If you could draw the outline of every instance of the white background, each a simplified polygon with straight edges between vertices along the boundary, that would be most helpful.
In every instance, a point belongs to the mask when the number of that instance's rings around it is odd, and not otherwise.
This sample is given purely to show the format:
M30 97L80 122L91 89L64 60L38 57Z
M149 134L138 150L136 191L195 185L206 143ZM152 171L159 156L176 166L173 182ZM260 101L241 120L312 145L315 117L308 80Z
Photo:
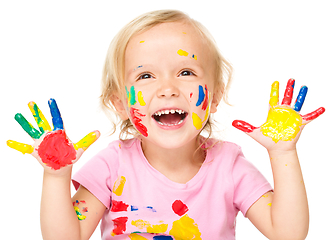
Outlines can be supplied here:
M273 183L268 156L265 149L241 132L231 126L233 119L241 119L258 126L264 123L266 117L271 83L276 80L280 81L281 96L288 78L296 78L296 95L301 85L308 85L309 92L301 113L305 114L322 106L326 107L326 113L306 127L298 144L298 150L308 194L311 221L308 239L333 239L332 226L332 198L333 168L331 151L333 142L332 119L333 41L332 28L333 20L331 1L178 1L141 1L33 1L0 1L0 33L1 125L0 146L2 155L0 171L1 183L0 209L2 221L0 235L0 239L42 239L40 231L39 214L43 169L30 155L24 155L7 147L5 142L9 139L27 143L33 142L15 121L13 117L19 111L33 124L34 121L26 104L32 100L36 102L49 120L47 100L51 97L56 99L64 120L68 136L75 142L91 131L97 129L102 132L102 136L83 156L73 169L75 173L86 161L119 135L107 136L111 125L98 107L101 72L109 42L120 28L135 17L148 11L160 9L180 9L202 23L211 31L225 57L233 64L235 71L233 84L230 93L231 107L222 105L214 118L220 122L220 130L215 135L241 145L246 156ZM239 214L237 220L236 235L237 239L266 239L249 221ZM100 239L99 227L91 239Z

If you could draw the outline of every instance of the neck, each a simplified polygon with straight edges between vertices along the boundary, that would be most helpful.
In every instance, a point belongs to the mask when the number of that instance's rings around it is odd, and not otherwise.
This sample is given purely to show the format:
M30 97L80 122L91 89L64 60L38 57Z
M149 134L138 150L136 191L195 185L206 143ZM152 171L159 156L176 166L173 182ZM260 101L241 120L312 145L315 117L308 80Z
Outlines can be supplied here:
M198 146L196 139L192 141L185 146L177 148L170 149L162 148L150 142L148 142L143 139L142 142L142 149L144 154L150 165L170 179L170 180L181 183L185 183L191 179L199 170L205 158L205 153L200 147L198 150Z

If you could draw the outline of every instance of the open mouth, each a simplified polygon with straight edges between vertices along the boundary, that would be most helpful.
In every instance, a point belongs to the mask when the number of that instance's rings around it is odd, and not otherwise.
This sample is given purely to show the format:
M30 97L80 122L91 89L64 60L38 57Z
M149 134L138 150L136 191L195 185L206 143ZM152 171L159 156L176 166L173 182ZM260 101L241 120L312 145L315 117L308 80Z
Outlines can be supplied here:
M167 110L163 110L155 112L152 116L157 122L159 124L165 126L173 126L180 125L184 120L188 114L188 113L182 110L178 109L171 109Z

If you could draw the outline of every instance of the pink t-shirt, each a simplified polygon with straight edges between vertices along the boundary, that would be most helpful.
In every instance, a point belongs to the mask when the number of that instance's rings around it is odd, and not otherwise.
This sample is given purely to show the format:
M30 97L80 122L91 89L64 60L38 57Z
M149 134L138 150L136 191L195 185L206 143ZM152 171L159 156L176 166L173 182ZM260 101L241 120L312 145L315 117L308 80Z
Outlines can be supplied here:
M86 188L104 204L107 209L102 218L101 229L102 239L152 239L156 240L161 239L168 240L202 239L206 240L217 239L235 239L235 219L239 210L245 215L250 206L264 194L273 189L260 172L249 162L245 159L240 147L233 143L220 141L207 151L206 158L198 173L189 181L185 184L176 183L172 181L151 166L144 156L139 139L131 139L124 141L115 141L89 161L74 175L73 182L76 189L82 184ZM217 141L213 139L209 141Z

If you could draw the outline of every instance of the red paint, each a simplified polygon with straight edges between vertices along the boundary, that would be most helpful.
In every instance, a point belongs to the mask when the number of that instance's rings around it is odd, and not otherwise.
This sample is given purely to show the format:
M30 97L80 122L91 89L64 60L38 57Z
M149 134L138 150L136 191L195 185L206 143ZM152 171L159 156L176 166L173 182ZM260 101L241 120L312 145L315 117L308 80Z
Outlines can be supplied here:
M234 120L232 124L234 127L244 132L248 133L252 132L256 129L258 128L256 127L255 127L244 121L238 120Z
M67 138L64 130L56 130L58 131L51 132L46 135L43 140L39 146L38 150L38 154L43 162L45 164L53 169L57 170L65 166L72 164L72 161L76 159L76 152L74 148L72 142L71 144Z
M284 97L281 104L284 105L290 105L292 100L293 95L294 87L295 80L293 79L289 79L284 95Z
M133 122L136 128L142 135L146 137L148 136L147 132L147 128L141 123L142 119L140 118L145 116L145 115L140 113L138 109L131 107L130 109L130 113L132 118L132 122Z
M172 208L175 213L180 216L184 215L189 209L188 208L181 200L177 200L172 204Z
M84 212L88 212L88 207L83 207L82 210Z
M114 224L114 228L112 232L116 235L119 235L124 233L125 230L126 232L126 223L128 219L128 217L119 217L117 218L112 220Z
M190 93L190 98L192 98L193 94L194 93Z
M127 209L129 205L121 201L118 201L112 200L112 206L110 211L113 212L127 211Z
M79 202L83 203L85 204L87 203L83 200Z
M303 116L302 117L303 120L308 121L314 120L316 118L325 112L325 108L322 107L310 113Z
M205 96L204 101L202 105L202 110L206 110L206 109L208 106L209 100L209 96L208 92L207 85L205 85Z

